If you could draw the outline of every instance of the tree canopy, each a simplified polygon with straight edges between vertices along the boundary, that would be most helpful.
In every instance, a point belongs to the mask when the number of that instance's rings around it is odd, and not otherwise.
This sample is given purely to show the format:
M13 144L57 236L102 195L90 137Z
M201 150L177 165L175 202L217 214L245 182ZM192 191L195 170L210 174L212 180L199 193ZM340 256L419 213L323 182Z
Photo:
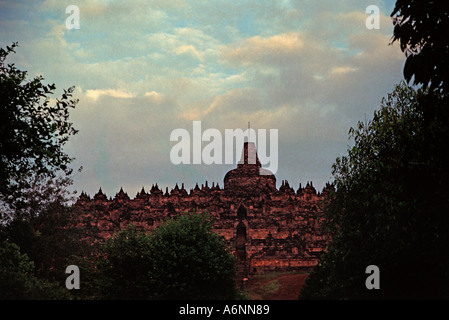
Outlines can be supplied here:
M0 48L0 191L0 200L5 204L14 205L15 209L29 205L26 193L47 181L56 177L59 171L64 176L69 176L73 170L68 166L73 159L63 151L63 147L70 137L77 133L69 119L69 110L77 104L78 100L71 97L75 87L63 90L62 96L54 101L50 99L56 88L54 84L44 85L42 76L37 76L31 79L27 79L27 72L17 69L14 63L7 65L6 60L10 54L15 52L17 42L5 48Z
M397 0L395 7L391 15L394 19L395 27L392 42L398 41L402 51L406 53L407 57L403 72L405 79L409 82L414 76L414 84L422 85L424 89L430 85L431 91L434 89L449 91L449 36L449 2L445 0L437 0L433 1L421 0Z
M21 71L13 64L7 64L6 60L18 45L14 43L4 49L0 47L0 234L1 249L0 256L0 267L3 276L0 280L0 290L4 298L27 299L66 298L70 296L64 285L64 269L69 258L81 254L88 255L92 247L83 242L78 229L71 224L74 211L66 204L69 200L67 187L72 184L72 170L69 165L73 159L63 151L63 147L70 137L77 133L69 119L69 112L79 100L72 99L73 87L63 91L62 97L53 100L52 96L56 88L54 84L47 85L43 83L43 77L39 76L29 79L26 71Z
M212 229L212 221L208 215L197 213L186 213L167 221L147 235L143 232L139 232L134 225L130 224L126 228L107 240L103 247L104 256L99 262L98 267L99 273L97 277L100 290L99 296L108 299L231 299L236 297L234 257L228 252L225 241Z
M449 298L449 233L449 202L449 169L449 153L446 146L449 139L449 112L447 108L447 98L431 96L420 90L416 91L402 82L382 102L380 110L376 111L372 120L358 123L358 127L350 129L350 135L354 140L354 146L348 149L348 155L338 158L333 166L334 188L324 209L328 229L332 238L332 242L316 268L307 280L300 296L307 299L316 298L349 299L364 298ZM365 267L376 264L380 269L381 290L368 290L365 286ZM439 116L423 118L423 109L430 102Z
M301 294L303 299L406 298L449 298L449 166L449 152L447 146L449 139L449 39L449 2L441 0L434 1L416 0L397 0L392 15L395 26L391 43L398 41L407 58L404 67L403 74L406 81L418 86L418 91L401 82L382 102L380 110L376 111L372 120L358 123L357 128L350 128L350 136L355 141L346 156L338 158L333 166L334 188L324 207L327 228L333 240L320 262L307 280ZM368 290L365 284L366 276L365 271L370 264L380 268L380 290Z

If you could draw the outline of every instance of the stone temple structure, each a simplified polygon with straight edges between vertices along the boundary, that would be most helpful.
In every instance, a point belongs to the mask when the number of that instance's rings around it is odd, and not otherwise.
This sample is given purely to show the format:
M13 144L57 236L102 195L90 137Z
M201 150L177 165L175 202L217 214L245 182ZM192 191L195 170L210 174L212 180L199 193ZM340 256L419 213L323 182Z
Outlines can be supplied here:
M321 193L317 193L311 182L294 190L285 180L277 190L275 175L261 167L254 143L245 141L242 157L236 168L225 174L223 188L214 183L195 187L188 192L182 184L164 192L155 184L147 193L143 188L132 200L122 188L113 198L108 199L101 189L93 198L82 192L75 205L89 218L89 224L101 238L108 237L131 222L136 226L149 232L169 218L181 213L194 210L198 212L206 211L215 219L215 230L224 237L237 260L237 279L242 280L256 273L309 270L316 265L322 252L326 250L329 241L323 233L321 228L323 219L320 215L320 205L327 195L330 185L326 185Z

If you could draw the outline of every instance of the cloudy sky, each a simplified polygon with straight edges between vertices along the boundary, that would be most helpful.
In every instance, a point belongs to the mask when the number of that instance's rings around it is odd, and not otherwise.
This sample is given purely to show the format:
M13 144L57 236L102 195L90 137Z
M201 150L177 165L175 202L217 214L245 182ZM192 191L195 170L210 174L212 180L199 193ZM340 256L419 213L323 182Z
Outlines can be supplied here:
M81 101L70 115L75 127L81 131L68 142L65 150L76 159L73 167L83 166L84 170L74 178L74 189L94 195L101 186L108 196L114 196L122 186L132 198L144 186L147 191L154 182L164 188L183 182L188 189L207 180L223 186L223 175L236 165L174 165L170 160L170 150L177 142L170 142L170 132L181 127L192 133L192 121L201 120L202 129L215 128L224 134L225 129L246 128L249 120L253 129L278 129L278 169L276 175L279 186L284 178L295 188L311 180L320 191L326 182L332 180L331 167L337 157L345 154L349 144L348 131L359 120L370 119L381 100L402 78L404 57L397 45L389 45L393 28L389 17L395 1L359 0L259 0L255 1L207 0L170 0L148 1L80 0L14 1L0 1L0 46L4 47L16 41L20 43L12 60L20 69L28 71L30 76L42 75L47 83L56 83L58 96L64 87L76 86L75 97ZM68 30L66 26L66 7L73 4L79 6L80 28ZM367 30L365 22L369 15L365 11L370 4L380 8L380 29Z

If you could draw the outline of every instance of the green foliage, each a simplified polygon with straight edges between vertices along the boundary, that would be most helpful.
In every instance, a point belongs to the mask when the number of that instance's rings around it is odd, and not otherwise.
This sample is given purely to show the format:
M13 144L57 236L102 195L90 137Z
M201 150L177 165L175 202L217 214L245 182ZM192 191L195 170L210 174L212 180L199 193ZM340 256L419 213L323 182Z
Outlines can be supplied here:
M42 299L55 298L68 299L89 296L89 290L84 290L80 293L76 290L68 291L65 286L65 280L67 276L65 269L67 265L74 264L83 267L83 272L88 273L85 266L92 268L96 266L90 262L95 252L95 246L83 240L84 232L69 222L73 219L74 210L56 203L47 211L43 212L37 217L25 220L17 218L0 227L0 241L19 249L20 257L30 262L32 268L27 269L26 274L31 277L31 283L39 283L42 289L30 292L23 286L12 291L17 293L12 295L19 299ZM4 272L16 272L15 269L8 270ZM8 278L0 280L0 288L2 285L2 281ZM5 294L12 294L5 289ZM21 291L23 296L17 295ZM7 265L12 268L12 264Z
M12 205L15 209L28 208L30 199L26 197L26 193L37 188L49 179L55 178L58 172L62 172L68 177L72 171L68 166L72 159L63 151L63 147L70 137L77 132L69 121L69 110L74 107L78 101L71 99L74 88L72 87L64 91L61 98L56 99L56 103L51 103L50 98L56 88L54 84L44 85L42 75L28 80L26 71L18 70L14 64L6 64L5 60L14 50L18 43L15 43L5 49L0 48L0 170L0 201L5 204Z
M430 1L404 0L397 0L395 7L391 15L394 19L395 24L392 42L399 41L401 49L408 56L404 68L404 77L409 82L414 75L414 84L422 84L424 89L430 84L431 90L438 88L448 92L449 86L449 39L446 34L449 34L449 2L444 0Z
M153 262L153 268L151 282L154 289L154 297L160 299L228 299L236 296L234 279L235 275L234 259L229 253L224 239L213 231L213 223L206 214L187 213L169 221L151 233L151 258Z
M152 269L152 265L150 257L150 243L149 238L144 232L140 232L135 228L133 224L129 224L126 228L118 232L106 241L102 249L104 255L98 264L99 276L98 280L100 289L99 296L106 299L149 299L152 295L152 291L149 284L150 273Z
M17 245L4 241L0 244L0 298L3 299L26 298L34 287L30 278L29 277L32 273L34 266L33 262L25 255L20 253L20 249Z
M148 235L139 231L131 224L107 240L103 249L105 255L98 265L101 274L99 279L100 296L109 299L223 299L236 297L234 277L235 277L234 259L227 251L226 245L223 239L213 231L209 217L203 214L187 213L167 221Z
M5 241L0 243L0 300L9 299L64 299L68 298L67 291L54 282L40 279L34 276L34 263L30 260L26 254L22 254L19 247L16 244Z
M69 121L69 111L79 101L71 99L74 87L64 90L62 96L53 103L50 98L56 88L54 84L44 85L42 76L27 80L27 72L19 70L12 64L6 64L6 60L10 54L15 52L16 42L4 49L0 47L0 216L0 240L5 246L2 252L4 259L3 276L0 281L3 296L7 298L39 299L70 298L64 285L65 276L64 272L68 258L79 255L89 256L90 251L80 238L80 233L71 223L74 211L65 204L69 201L67 187L72 183L71 170L68 166L72 160L62 149L69 138L77 132Z
M317 267L307 280L302 292L302 298L328 298L332 299L361 298L400 298L449 297L449 233L449 203L449 177L448 173L449 154L446 146L449 139L449 112L447 108L448 98L416 91L401 83L382 103L380 110L376 111L372 120L368 122L359 122L357 128L351 128L350 135L356 144L348 150L348 155L337 159L333 167L335 191L331 194L325 209L328 230L333 240ZM370 264L378 265L381 275L381 290L367 290L365 286L365 268Z

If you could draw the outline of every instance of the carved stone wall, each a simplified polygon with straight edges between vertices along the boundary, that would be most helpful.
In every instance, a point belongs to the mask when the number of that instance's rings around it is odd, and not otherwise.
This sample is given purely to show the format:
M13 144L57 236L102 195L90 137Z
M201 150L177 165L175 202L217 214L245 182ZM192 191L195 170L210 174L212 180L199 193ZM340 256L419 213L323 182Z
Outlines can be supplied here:
M156 184L147 193L143 188L132 200L122 188L113 198L107 198L100 188L99 192L92 198L83 192L75 204L83 214L82 220L88 223L92 230L96 230L97 236L104 238L123 228L131 222L137 227L149 232L171 217L184 212L195 210L199 212L207 211L214 219L215 230L225 238L231 251L237 256L237 279L243 279L252 274L276 271L289 271L309 269L314 267L329 241L322 232L322 219L319 215L321 202L325 199L329 186L325 187L321 193L317 193L311 182L307 182L305 188L300 185L296 192L287 181L282 181L281 187L277 190L275 175L262 168L255 152L255 146L245 142L242 158L236 169L229 171L224 178L224 187L220 188L219 184L196 186L188 192L184 187L177 184L172 190L163 192Z

